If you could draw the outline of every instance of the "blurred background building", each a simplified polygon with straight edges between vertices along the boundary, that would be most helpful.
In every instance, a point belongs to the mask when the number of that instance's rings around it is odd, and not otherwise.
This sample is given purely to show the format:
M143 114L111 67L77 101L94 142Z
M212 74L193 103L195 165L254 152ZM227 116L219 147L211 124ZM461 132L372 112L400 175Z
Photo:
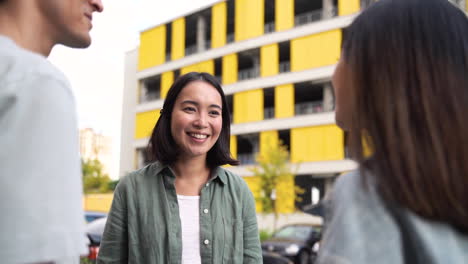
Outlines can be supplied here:
M91 128L86 128L79 131L80 143L80 155L82 159L87 160L91 160L96 159L100 161L103 166L103 173L108 175L112 178L110 169L112 164L112 148L111 150L112 143L111 138L102 134L96 132Z
M336 64L340 56L340 47L344 28L348 26L360 11L374 1L368 0L228 0L221 1L188 14L183 14L175 20L149 28L140 34L140 47L126 54L125 83L123 105L120 176L145 165L148 161L144 151L169 87L178 76L193 71L202 71L212 73L221 81L230 106L232 121L231 153L243 164L228 169L244 177L253 191L258 190L258 181L247 168L255 164L255 156L281 140L289 149L291 162L300 164L294 182L282 183L286 186L300 186L305 191L300 202L294 200L294 195L285 195L277 198L284 214L308 204L315 203L322 198L337 175L356 168L356 164L347 157L345 133L335 125L333 90L330 81ZM466 0L454 1L461 7L466 8ZM292 194L295 188L289 188Z

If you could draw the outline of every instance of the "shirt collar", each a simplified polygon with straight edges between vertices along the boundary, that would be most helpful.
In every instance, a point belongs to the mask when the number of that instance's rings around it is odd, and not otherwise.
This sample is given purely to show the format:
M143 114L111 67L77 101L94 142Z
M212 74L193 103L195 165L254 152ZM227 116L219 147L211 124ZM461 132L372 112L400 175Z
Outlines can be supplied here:
M226 174L225 170L219 167L216 167L213 171L212 169L212 174L209 181L213 181L218 180L224 185L228 183ZM174 175L168 165L164 165L159 162L154 162L156 163L151 164L151 166L154 171L154 175L158 175L166 169L171 172L167 174L174 178Z

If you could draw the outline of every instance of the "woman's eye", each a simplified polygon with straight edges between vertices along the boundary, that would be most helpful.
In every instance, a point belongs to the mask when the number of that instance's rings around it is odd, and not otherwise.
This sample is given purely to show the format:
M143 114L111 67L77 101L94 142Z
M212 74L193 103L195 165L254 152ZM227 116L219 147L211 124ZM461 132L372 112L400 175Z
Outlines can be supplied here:
M209 114L213 116L219 116L220 114L220 112L218 111L210 111Z
M196 111L195 108L191 107L185 107L183 110L186 112L195 112Z

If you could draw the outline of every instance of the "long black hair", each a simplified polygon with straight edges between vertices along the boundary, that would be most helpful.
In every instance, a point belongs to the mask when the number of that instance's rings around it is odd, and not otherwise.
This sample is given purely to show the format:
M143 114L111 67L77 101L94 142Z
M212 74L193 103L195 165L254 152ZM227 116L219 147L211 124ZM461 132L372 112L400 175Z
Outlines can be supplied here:
M466 189L468 182L468 32L468 20L466 14L445 0L382 0L372 5L358 16L346 31L343 47L343 60L350 69L353 107L349 139L352 155L368 173L365 177L375 177L383 197L427 218L448 223L468 235L468 193ZM363 137L370 146L373 156L369 159L362 153Z

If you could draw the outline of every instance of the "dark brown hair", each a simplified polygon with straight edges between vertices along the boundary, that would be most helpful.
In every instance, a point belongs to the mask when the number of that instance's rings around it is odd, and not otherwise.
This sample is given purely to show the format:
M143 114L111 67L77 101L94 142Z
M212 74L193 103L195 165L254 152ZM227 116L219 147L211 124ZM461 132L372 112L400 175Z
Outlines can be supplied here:
M147 148L148 153L152 161L158 161L164 164L172 164L177 160L179 153L179 149L172 136L171 131L171 117L175 102L179 94L190 82L197 81L203 81L208 83L214 87L221 95L222 103L222 128L219 137L217 141L207 154L207 165L212 168L218 166L228 164L237 166L240 162L232 158L230 152L230 117L229 108L222 88L218 80L213 76L207 73L191 72L177 78L169 90L162 109L161 115L154 128Z
M366 180L374 177L385 200L407 208L425 218L446 222L468 235L468 155L468 21L466 15L447 1L441 0L381 0L362 12L348 28L343 43L343 59L352 72L354 110L351 117L349 144L352 155L359 163ZM364 157L362 139L366 140L372 151L371 157Z

